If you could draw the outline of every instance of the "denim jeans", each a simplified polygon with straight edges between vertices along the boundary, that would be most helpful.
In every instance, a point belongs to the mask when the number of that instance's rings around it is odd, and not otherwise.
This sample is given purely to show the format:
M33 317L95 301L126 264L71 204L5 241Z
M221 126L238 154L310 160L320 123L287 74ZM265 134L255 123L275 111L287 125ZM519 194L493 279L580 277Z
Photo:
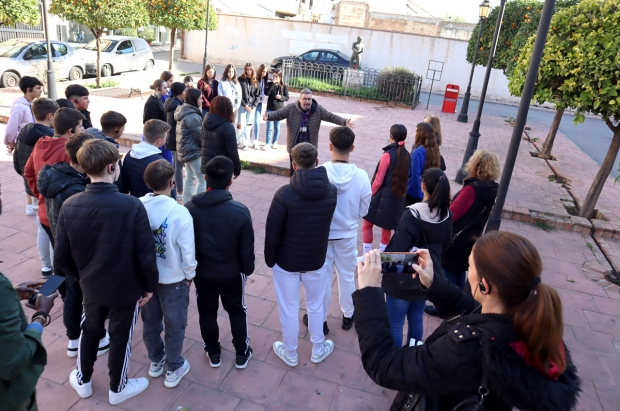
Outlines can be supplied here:
M187 317L189 302L189 288L184 281L170 284L158 284L156 289L148 303L142 307L143 333L143 338L148 354L149 359L153 362L160 362L165 354L168 370L173 371L179 368L184 364L184 360L181 356L187 323ZM164 342L160 336L165 327Z
M255 110L246 111L244 107L240 107L238 113L237 120L237 124L241 125L241 129L237 128L237 144L246 147L251 145L250 135L251 131L254 114Z
M203 118L204 118L209 111L209 109L205 108L203 108L201 109Z
M259 103L254 111L253 130L253 136L254 144L258 144L258 142L260 131L260 121L262 117L262 104L264 103Z
M463 290L465 285L466 279L466 273L465 271L461 272L452 272L445 269L443 271L446 278L449 282L457 286L462 290Z
M391 332L395 347L403 347L403 331L405 316L407 319L408 325L407 340L406 345L408 345L411 339L422 340L423 332L423 316L425 304L425 300L410 301L393 298L386 294L386 303Z
M280 121L268 121L266 125L266 145L274 145L277 143L280 133ZM268 110L268 112L272 112L274 110Z
M185 177L183 193L183 202L184 204L190 201L194 195L205 192L206 188L206 182L204 178L204 174L200 172L201 162L201 158L199 157L185 163ZM194 189L195 179L196 181L196 188Z
M184 164L179 161L178 160L176 151L172 152L173 156L173 158L174 178L175 186L178 192L180 189L182 195L183 187L183 172Z

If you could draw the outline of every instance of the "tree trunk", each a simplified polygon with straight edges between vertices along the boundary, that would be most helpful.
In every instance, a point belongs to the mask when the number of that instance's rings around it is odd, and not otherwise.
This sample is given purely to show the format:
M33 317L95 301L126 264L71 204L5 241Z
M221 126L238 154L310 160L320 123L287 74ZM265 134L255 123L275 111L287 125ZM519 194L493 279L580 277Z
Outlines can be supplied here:
M96 75L96 84L97 88L101 88L100 82L101 84L101 47L100 38L101 34L99 32L95 32L97 33L94 33L96 39L97 51Z
M186 58L185 53L185 43L186 31L184 30L182 30L180 36L180 59L182 59L182 60Z
M548 134L546 138L541 151L538 156L539 158L548 159L552 159L551 153L556 135L560 125L565 108L560 108L556 110L556 111Z
M614 135L606 156L590 188L582 207L579 215L580 217L591 218L597 202L602 191L604 184L614 165L620 148L620 126L613 126L610 120L608 118L605 123L614 131Z
M176 28L171 28L170 31L170 45L169 66L169 71L173 70L172 69L174 51L174 47L176 38Z

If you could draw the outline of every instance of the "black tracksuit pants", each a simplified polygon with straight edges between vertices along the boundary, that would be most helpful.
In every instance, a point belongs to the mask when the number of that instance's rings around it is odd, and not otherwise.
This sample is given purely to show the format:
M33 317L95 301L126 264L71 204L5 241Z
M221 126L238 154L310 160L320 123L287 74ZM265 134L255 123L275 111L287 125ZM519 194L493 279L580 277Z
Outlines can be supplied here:
M80 324L82 319L83 307L82 303L83 297L82 291L78 279L71 276L66 276L64 284L65 288L65 293L63 311L63 322L67 331L67 337L71 340L75 340L79 338L81 333L81 328Z
M110 307L102 305L84 296L83 306L84 310L84 320L82 324L82 333L80 337L80 344L77 363L78 381L83 382L89 382L92 376L94 364L96 360L99 342L106 335L105 320L109 318L108 330L110 337L110 347L108 361L110 380L110 389L115 392L123 391L127 382L127 377L131 352L131 339L139 312L138 302L129 306L119 307Z
M246 355L250 340L248 335L247 314L245 303L245 284L248 277L241 273L234 280L217 281L200 278L196 276L194 281L196 286L197 304L199 315L199 322L205 351L212 355L221 354L221 347L219 341L219 327L217 321L217 314L219 306L219 298L221 298L223 307L229 315L233 343L237 355Z

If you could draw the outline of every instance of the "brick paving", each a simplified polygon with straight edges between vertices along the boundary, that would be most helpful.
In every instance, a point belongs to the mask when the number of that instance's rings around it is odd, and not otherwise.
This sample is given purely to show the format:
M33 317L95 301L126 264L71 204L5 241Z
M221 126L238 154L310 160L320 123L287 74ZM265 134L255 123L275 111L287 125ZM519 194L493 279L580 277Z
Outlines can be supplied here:
M220 311L221 340L223 347L222 368L212 369L202 351L195 297L191 299L184 353L193 368L176 389L165 389L161 379L151 379L151 384L145 393L116 407L108 405L106 354L97 361L93 378L93 397L81 401L69 385L68 376L75 363L65 354L67 341L60 316L62 304L59 300L53 314L54 320L44 333L43 340L48 351L48 364L37 387L39 400L46 410L178 410L186 406L194 410L287 410L293 408L312 410L386 410L394 393L378 386L368 379L361 366L355 330L341 331L335 286L329 316L330 336L336 346L334 354L317 366L309 361L311 346L305 326L300 327L300 365L292 370L271 352L271 344L281 337L278 314L270 271L263 261L264 224L273 193L288 179L271 174L255 174L245 171L230 189L234 197L248 206L252 214L256 236L257 267L246 288L251 344L256 354L245 371L233 368L234 354L226 315ZM525 235L535 243L544 261L543 280L558 289L564 305L565 339L584 382L578 410L619 410L620 402L617 392L620 385L620 294L610 288L604 289L590 280L592 273L605 271L609 266L589 235L559 230L547 231L526 223L503 220L501 229ZM23 184L13 170L11 158L3 152L0 156L0 182L2 186L3 213L0 217L0 270L16 283L38 277L40 269L36 247L35 219L24 214ZM357 145L351 159L371 174L387 139L389 126L394 123L405 124L411 132L428 111L420 108L414 111L320 96L319 101L329 109L356 122ZM550 182L547 178L551 171L544 161L529 156L530 147L522 144L507 204L542 211L561 213L557 203L566 193L559 184ZM442 153L447 162L449 176L454 176L462 156L470 125L457 123L454 115L440 113L444 130ZM503 160L512 129L501 118L483 115L480 146L497 152ZM130 376L147 376L148 364L139 322L133 340ZM288 157L283 145L269 152L242 152L243 159L288 166ZM137 134L141 107L129 106L128 100L114 101L116 109L128 113L140 113L131 116L126 132ZM330 128L326 123L321 129L319 149L320 161L327 160L329 155L327 134ZM112 103L110 98L93 96L93 113L103 112L103 104ZM425 334L431 332L440 321L425 316ZM281 145L285 142L285 127L283 123ZM138 98L130 100L132 105L138 104ZM305 308L302 300L300 320ZM260 139L264 142L264 124ZM92 115L96 125L98 115Z

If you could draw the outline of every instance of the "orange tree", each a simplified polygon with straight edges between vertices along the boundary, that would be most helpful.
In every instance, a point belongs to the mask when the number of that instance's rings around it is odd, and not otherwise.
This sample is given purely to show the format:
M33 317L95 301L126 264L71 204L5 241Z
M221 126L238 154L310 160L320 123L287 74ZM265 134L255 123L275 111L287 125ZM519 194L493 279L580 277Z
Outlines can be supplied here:
M605 158L588 192L580 211L580 216L591 218L605 182L613 167L620 148L620 57L620 4L620 0L583 0L574 6L557 11L553 17L532 100L538 103L551 102L575 109L575 123L583 123L586 113L600 115L614 134ZM509 88L514 92L522 89L525 79L534 42L533 36L527 42L510 77Z
M50 13L57 15L63 18L86 26L92 33L96 40L97 48L97 72L96 83L98 88L100 84L101 66L100 68L101 52L100 38L103 34L105 29L113 30L127 28L132 28L141 27L147 24L148 20L147 10L143 1L139 0L52 0L50 8Z
M152 24L169 28L171 32L170 52L169 61L169 70L172 70L173 53L176 34L177 29L184 30L204 30L206 21L207 0L151 0L146 3ZM209 31L214 31L217 27L217 19L215 11L212 4L210 4L209 17Z
M40 18L39 5L37 0L3 0L0 9L0 26L5 25L13 25L16 23L23 23L32 25L36 25L39 21Z

